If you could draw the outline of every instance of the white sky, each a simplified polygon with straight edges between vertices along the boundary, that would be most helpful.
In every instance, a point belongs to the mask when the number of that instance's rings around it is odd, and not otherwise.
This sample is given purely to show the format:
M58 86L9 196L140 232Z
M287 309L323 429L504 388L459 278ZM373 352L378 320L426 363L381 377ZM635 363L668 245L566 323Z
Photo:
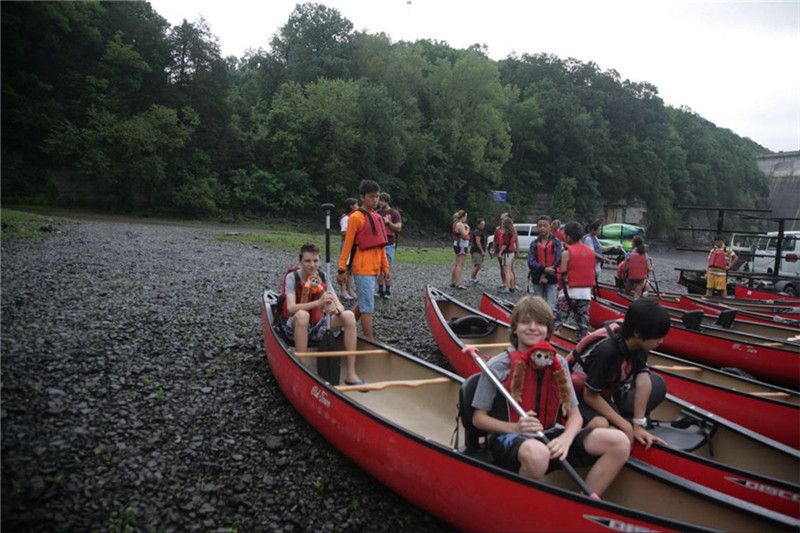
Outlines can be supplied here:
M551 53L563 59L572 57L584 62L594 61L601 70L616 70L623 79L654 84L666 103L675 107L686 106L713 123L750 139L773 151L800 151L800 0L760 1L584 0L318 0L351 21L355 30L388 34L393 42L426 39L445 41L457 49L484 43L493 59L502 59L511 53ZM242 56L247 48L269 49L270 38L286 23L299 0L149 0L154 9L174 25L203 16L219 40L224 55Z

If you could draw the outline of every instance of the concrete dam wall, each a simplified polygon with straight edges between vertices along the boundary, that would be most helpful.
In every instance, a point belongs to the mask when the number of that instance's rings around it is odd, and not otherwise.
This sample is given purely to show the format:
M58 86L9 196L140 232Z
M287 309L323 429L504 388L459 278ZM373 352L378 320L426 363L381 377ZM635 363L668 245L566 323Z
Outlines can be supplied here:
M770 186L769 200L772 211L771 216L779 218L800 218L800 151L771 154L757 157L757 164L760 170L767 176ZM800 220L785 222L785 230L800 230Z

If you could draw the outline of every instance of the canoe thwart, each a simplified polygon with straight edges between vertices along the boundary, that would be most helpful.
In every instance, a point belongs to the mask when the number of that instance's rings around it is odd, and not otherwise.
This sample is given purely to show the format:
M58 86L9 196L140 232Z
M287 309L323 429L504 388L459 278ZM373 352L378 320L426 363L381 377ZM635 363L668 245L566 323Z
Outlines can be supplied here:
M333 351L318 351L296 352L293 355L298 358L313 357L329 357L352 356L367 356L386 355L390 355L389 351L381 349L373 349L375 350Z
M788 397L791 395L787 393L775 391L776 392L766 391L761 391L759 392L751 392L749 393L756 396L765 397Z
M413 388L430 385L452 383L451 379L444 377L439 378L408 380L383 381L356 385L339 385L334 387L341 392L360 391L376 391L396 387L408 387Z
M683 371L698 372L702 372L702 368L694 366L667 365L653 365L650 367L657 370L670 371Z
M511 346L509 342L505 342L503 343L497 343L475 344L467 344L466 347L468 348L473 347L479 350L484 349L509 348L507 347Z

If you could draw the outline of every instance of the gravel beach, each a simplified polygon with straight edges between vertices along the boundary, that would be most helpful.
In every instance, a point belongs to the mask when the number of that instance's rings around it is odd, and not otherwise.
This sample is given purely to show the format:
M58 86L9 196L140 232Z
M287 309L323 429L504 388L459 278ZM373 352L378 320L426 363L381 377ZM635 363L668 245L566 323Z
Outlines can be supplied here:
M106 221L87 221L61 225L56 233L39 240L10 240L2 242L2 531L445 531L449 526L411 505L367 475L319 436L282 396L264 357L259 300L263 288L279 289L283 272L296 261L297 254L214 239L230 229ZM395 264L392 300L376 302L375 329L379 339L442 366L448 366L435 347L423 315L423 288L428 283L443 289L449 285L449 266ZM703 254L652 249L661 290L677 291L675 267L702 268ZM482 286L456 291L458 297L477 308L482 290L497 291L499 275L496 261L491 260L480 274ZM516 266L520 286L524 286L524 262ZM603 270L603 281L614 278L611 269Z

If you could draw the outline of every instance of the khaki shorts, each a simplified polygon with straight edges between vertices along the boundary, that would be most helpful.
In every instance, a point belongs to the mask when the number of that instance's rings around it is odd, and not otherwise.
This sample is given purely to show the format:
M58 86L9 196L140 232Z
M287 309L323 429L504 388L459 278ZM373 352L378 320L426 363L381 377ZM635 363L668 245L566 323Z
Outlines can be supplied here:
M513 253L505 253L501 255L502 266L506 267L510 267L514 265L513 264L515 254Z
M482 254L478 252L474 252L470 255L472 255L472 259L473 265L477 266L483 264L484 258L483 254Z

